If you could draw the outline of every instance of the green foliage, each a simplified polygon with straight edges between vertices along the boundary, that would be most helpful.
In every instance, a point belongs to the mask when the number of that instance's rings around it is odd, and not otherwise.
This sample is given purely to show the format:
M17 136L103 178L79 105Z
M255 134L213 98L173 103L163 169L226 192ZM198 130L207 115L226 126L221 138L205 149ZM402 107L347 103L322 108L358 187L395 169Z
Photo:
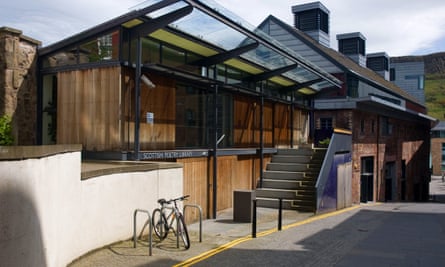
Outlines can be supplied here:
M435 74L433 75L427 75L425 81L425 97L426 105L428 109L428 115L440 120L445 120L445 75L441 74Z
M319 141L319 145L324 146L328 146L330 142L330 138L326 138L324 139Z
M12 134L11 117L8 116L8 115L4 115L0 117L0 145L12 145L14 141Z

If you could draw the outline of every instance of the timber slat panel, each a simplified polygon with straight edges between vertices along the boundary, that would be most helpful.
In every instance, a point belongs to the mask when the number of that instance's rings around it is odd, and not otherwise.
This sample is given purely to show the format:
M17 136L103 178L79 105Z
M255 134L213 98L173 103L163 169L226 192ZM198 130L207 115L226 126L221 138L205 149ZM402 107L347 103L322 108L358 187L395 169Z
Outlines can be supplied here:
M119 130L119 105L120 83L119 79L120 75L120 67L105 68L60 72L58 80L58 100L57 143L67 143L82 144L86 150L94 150L98 151L120 149L121 145Z

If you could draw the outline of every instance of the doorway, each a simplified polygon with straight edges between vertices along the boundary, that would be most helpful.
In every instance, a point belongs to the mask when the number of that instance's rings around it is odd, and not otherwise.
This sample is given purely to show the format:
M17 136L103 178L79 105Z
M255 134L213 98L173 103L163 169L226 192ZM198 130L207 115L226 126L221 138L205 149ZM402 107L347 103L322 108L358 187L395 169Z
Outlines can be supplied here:
M395 162L387 162L385 166L385 201L392 201L397 199L397 188L395 170Z
M374 157L365 157L361 158L361 174L360 187L361 185L360 194L360 201L365 203L368 201L373 201L374 187Z

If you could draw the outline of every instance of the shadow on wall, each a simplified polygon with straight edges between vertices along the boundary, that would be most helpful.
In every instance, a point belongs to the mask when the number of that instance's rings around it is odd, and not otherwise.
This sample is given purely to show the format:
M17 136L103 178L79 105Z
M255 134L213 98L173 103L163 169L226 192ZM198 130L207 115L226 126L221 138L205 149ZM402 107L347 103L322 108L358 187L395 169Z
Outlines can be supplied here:
M40 220L34 203L26 193L13 188L0 188L0 265L5 266L47 266L45 255L45 250L43 244Z

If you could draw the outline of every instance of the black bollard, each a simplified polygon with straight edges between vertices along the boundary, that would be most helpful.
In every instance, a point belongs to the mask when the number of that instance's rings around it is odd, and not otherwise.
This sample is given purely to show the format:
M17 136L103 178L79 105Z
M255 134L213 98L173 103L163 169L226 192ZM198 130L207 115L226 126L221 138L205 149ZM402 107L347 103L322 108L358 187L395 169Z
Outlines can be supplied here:
M252 225L252 238L256 238L256 234L257 220L257 211L256 207L257 207L256 199L251 200L253 201L253 208Z
M283 199L281 198L279 198L279 207L278 222L278 231L281 231L282 229L282 203Z

